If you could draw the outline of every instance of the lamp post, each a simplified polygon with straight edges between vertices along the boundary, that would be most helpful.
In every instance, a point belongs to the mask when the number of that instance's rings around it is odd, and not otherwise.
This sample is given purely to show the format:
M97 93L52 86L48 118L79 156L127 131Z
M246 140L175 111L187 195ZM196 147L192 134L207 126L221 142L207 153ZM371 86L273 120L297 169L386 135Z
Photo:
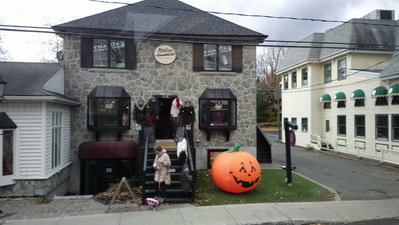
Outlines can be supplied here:
M0 103L4 100L4 96L5 90L7 83L7 82L2 79L1 74L0 77Z

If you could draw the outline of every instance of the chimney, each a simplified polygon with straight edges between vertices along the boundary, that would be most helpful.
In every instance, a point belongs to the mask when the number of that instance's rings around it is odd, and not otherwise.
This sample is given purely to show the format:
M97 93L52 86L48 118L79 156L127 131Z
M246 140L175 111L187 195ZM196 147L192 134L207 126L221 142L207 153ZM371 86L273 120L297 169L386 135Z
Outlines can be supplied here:
M390 20L394 21L395 19L395 11L393 10L385 10L377 9L379 10L374 10L374 11L362 17L362 19L368 19L385 20Z

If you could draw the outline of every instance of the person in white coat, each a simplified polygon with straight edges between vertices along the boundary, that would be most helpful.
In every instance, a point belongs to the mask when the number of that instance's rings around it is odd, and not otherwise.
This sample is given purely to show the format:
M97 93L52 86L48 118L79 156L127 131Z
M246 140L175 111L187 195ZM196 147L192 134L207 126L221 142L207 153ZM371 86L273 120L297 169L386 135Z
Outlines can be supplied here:
M167 151L160 146L157 146L154 151L155 151L156 156L154 161L153 166L155 170L155 174L154 178L155 184L155 190L156 196L154 197L165 199L166 197L166 191L165 178L168 172L171 162L169 155L168 156Z

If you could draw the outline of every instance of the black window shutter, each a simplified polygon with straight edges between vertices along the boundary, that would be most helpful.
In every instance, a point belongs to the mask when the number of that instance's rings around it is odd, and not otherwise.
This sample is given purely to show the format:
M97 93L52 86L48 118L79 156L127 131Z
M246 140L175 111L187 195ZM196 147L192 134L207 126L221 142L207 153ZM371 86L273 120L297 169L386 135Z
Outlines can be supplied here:
M243 50L242 46L232 46L232 71L235 72L242 72L243 64Z
M93 38L89 37L81 37L81 67L84 68L91 68L93 64L93 51L92 53L93 45Z
M204 48L203 44L193 44L193 71L201 71L203 70L204 54Z
M136 69L137 62L136 57L136 47L134 43L134 39L129 39L125 41L125 45L126 61L126 68L129 69L133 70Z

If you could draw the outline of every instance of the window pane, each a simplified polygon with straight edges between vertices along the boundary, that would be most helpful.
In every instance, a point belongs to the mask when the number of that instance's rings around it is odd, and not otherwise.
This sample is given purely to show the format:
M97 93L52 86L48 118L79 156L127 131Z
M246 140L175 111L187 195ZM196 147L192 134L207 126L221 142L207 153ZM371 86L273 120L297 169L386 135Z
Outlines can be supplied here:
M3 136L3 148L2 152L3 158L3 171L2 175L4 176L13 174L13 131L9 130L4 130L3 133L2 138Z
M108 67L108 41L105 39L94 39L93 42L93 66L96 67Z
M302 86L304 86L308 85L308 70L309 69L305 68L303 69L302 70Z
M228 101L226 100L212 100L210 101L211 115L211 126L228 126L227 118L228 106Z
M308 130L308 119L306 118L302 118L302 122L301 120L302 126L302 130L303 132L307 132Z
M355 102L355 107L365 106L364 101L364 99L356 99Z
M376 118L376 138L379 139L388 139L388 116L386 115L377 115Z
M118 116L118 104L119 106L118 99L99 98L98 101L98 125L101 126L118 126L118 122L120 118Z
M392 131L393 129L392 139L395 141L399 141L399 115L392 115Z
M219 70L224 71L231 71L231 66L232 66L231 62L232 54L232 46L230 45L219 45Z
M119 40L111 40L110 45L111 43L111 67L114 68L125 68L125 41Z
M346 59L341 59L343 60L339 60L338 63L338 79L346 79Z
M338 135L346 135L346 116L338 116Z
M296 72L292 72L291 76L292 78L292 88L296 88L297 86L297 73Z
M327 64L325 65L324 66L324 82L327 83L332 81L331 72L331 64Z
M200 126L206 126L208 125L207 114L207 100L201 100L200 102L200 106L199 111L200 109L200 115L201 115L199 119L200 121Z
M356 115L355 118L355 136L358 137L365 137L365 116L363 115Z
M284 89L288 89L288 75L284 75Z
M217 50L216 45L206 44L204 44L204 70L217 70Z

